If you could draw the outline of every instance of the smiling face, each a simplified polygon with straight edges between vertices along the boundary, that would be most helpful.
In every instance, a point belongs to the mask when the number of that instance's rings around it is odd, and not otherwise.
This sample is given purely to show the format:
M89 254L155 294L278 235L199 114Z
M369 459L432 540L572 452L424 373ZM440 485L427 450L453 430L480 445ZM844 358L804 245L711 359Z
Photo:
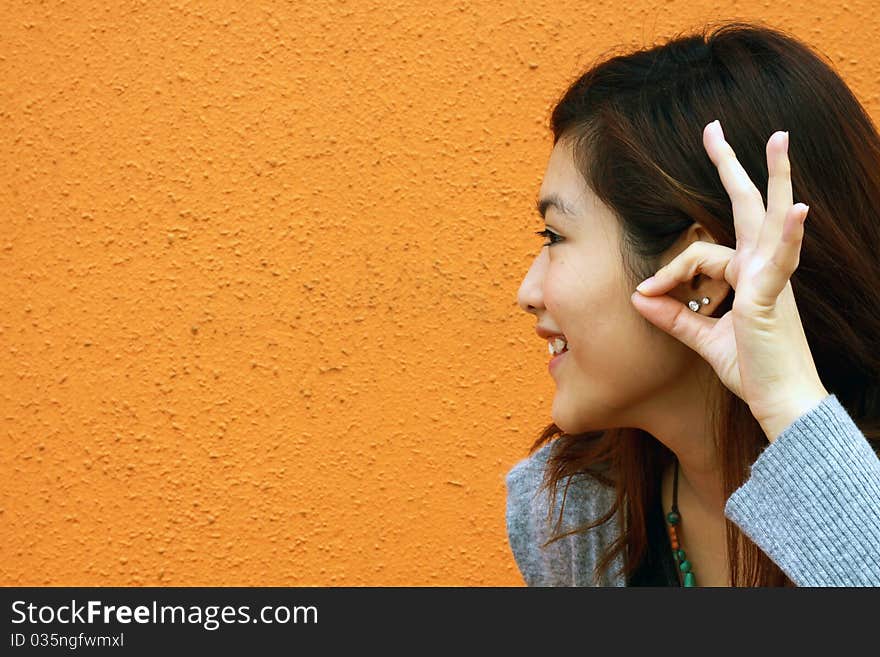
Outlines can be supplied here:
M569 350L556 365L552 374L557 386L552 412L553 421L568 434L596 429L648 426L651 415L667 413L693 394L695 360L702 362L698 355L681 342L649 324L632 306L630 297L635 288L626 280L620 248L621 227L611 210L594 195L577 171L568 142L561 138L552 151L540 191L541 200L555 196L575 214L570 215L554 205L548 206L545 217L546 228L559 236L546 239L557 243L542 247L518 289L518 303L522 309L536 316L538 326L567 337Z

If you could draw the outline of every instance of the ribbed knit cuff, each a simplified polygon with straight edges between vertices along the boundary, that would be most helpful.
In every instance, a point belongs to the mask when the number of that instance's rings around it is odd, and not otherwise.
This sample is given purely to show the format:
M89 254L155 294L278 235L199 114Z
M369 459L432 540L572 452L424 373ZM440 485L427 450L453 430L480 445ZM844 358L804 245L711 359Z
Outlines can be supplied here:
M725 516L733 522L799 586L880 586L880 461L867 440L833 393L785 429L762 453L752 466L750 478L730 496L725 507Z

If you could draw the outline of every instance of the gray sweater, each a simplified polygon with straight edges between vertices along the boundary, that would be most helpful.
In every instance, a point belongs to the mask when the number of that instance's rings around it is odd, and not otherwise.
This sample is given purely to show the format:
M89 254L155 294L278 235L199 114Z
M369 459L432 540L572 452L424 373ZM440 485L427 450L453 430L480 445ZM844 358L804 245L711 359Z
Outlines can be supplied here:
M821 403L789 425L752 465L749 479L728 498L724 513L799 586L880 586L880 459L834 394L830 394ZM593 581L592 569L603 551L619 536L620 509L609 521L590 531L570 535L542 549L540 545L551 536L552 523L547 522L548 502L546 490L538 494L548 456L555 443L551 442L518 463L506 474L507 498L506 520L509 542L518 567L528 586L627 586L624 577L612 575L622 563L620 553L598 581ZM572 476L563 514L563 530L594 520L611 508L615 491L588 475ZM556 521L565 481L560 483L552 520Z

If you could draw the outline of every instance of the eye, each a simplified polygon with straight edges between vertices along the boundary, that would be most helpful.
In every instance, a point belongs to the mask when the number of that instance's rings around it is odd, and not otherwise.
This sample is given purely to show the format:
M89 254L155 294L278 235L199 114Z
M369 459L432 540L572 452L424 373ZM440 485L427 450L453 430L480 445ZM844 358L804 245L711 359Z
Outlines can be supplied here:
M541 246L551 246L561 241L563 239L558 235L549 230L546 229L542 231L538 231L534 234L550 239L550 242L544 244Z

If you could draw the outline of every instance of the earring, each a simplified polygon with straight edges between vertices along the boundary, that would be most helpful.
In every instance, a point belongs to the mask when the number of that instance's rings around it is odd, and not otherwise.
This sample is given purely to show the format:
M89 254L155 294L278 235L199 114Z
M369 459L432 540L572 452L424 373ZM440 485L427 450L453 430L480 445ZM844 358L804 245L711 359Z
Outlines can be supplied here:
M709 298L704 296L699 303L697 300L690 300L688 303L689 308L694 312L698 312L700 308L700 304L705 305L709 304L710 300Z

